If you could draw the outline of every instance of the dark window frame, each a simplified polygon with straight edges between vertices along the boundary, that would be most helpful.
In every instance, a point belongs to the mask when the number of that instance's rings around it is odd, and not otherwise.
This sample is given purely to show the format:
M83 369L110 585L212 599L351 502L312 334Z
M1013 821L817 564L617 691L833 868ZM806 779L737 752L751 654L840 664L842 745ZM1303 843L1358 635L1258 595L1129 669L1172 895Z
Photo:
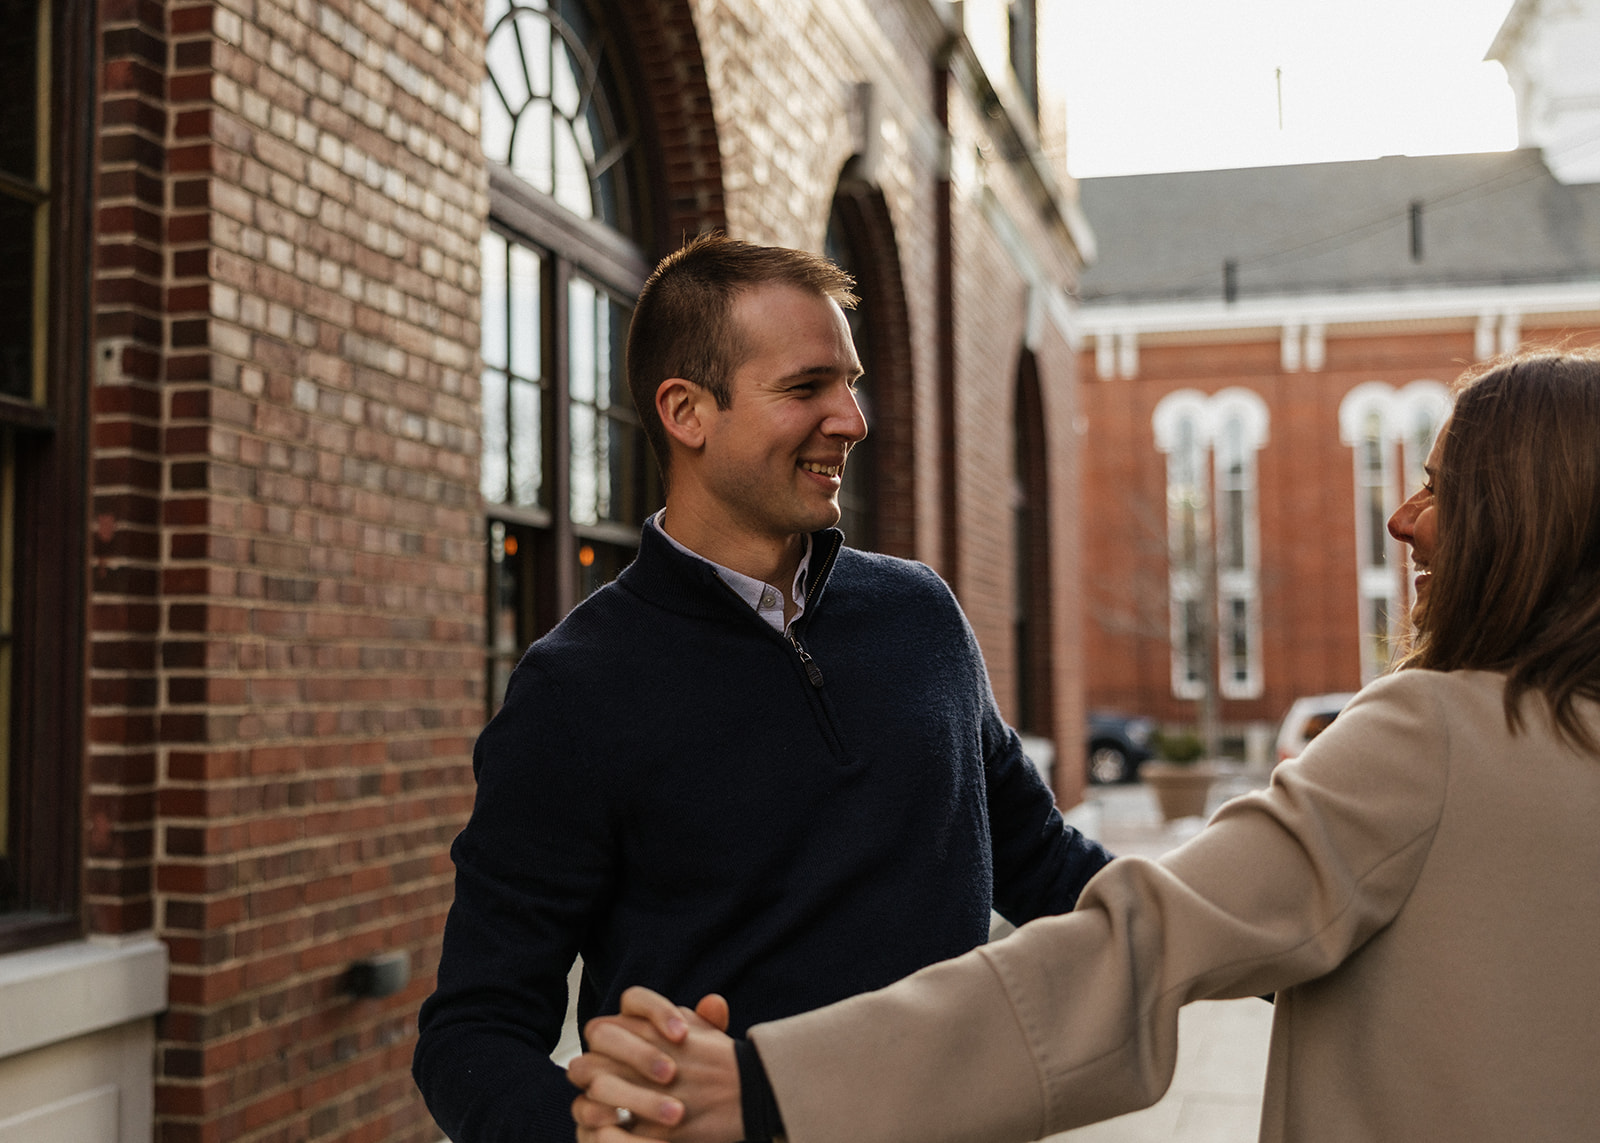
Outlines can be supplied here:
M631 236L596 218L584 218L518 177L506 163L489 159L490 231L507 241L534 250L540 257L542 426L545 493L539 506L484 501L486 552L486 704L492 714L502 697L497 687L528 643L554 626L597 583L600 572L612 573L629 559L621 550L637 548L638 525L604 521L588 524L574 522L572 511L572 407L569 287L576 276L630 308L655 264L646 251L659 218L646 175L657 156L651 126L637 101L630 104L624 76L612 97L621 101L613 109L640 121L625 123L627 145L634 149L633 172L620 172L620 224L640 230ZM634 494L646 512L659 505L661 496L656 466L641 433L637 433ZM614 67L628 66L625 23L605 0L596 0L592 13L611 32L601 32ZM507 649L502 625L511 618L517 628L513 649ZM515 539L515 553L507 554L507 539ZM508 603L515 616L503 614Z
M49 45L49 232L43 401L33 403L12 399L0 400L0 425L9 434L15 457L14 549L16 553L10 739L14 900L0 918L0 953L50 943L82 935L80 829L85 737L88 383L90 372L92 202L94 10L86 0L52 0Z

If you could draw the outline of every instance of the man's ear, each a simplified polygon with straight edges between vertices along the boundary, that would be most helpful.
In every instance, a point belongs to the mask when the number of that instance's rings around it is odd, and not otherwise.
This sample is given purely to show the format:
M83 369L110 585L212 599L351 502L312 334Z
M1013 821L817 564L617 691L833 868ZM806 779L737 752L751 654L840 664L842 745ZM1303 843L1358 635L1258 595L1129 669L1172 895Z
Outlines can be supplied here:
M669 438L686 449L699 450L705 443L705 419L713 400L710 394L696 383L680 378L668 378L659 385L655 395L656 412Z

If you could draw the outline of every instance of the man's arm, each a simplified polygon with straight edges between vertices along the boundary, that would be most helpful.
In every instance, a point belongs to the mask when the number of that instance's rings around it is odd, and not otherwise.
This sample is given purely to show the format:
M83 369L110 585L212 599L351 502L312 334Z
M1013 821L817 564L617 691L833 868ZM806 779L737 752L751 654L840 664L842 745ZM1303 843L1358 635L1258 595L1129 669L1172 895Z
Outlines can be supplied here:
M991 695L987 703L983 726L986 786L995 877L994 898L996 911L1017 925L1039 917L1069 912L1090 879L1111 860L1113 855L1064 821L1055 805L1054 797L1024 753L1019 736L1001 720Z
M457 889L446 927L436 990L422 1008L413 1074L435 1119L451 1137L481 1143L567 1141L575 1137L569 1107L574 1093L563 1069L550 1060L567 1009L566 977L600 900L605 900L613 877L613 828L608 786L576 740L560 689L527 664L515 674L505 706L479 738L473 759L479 785L472 817L452 848Z

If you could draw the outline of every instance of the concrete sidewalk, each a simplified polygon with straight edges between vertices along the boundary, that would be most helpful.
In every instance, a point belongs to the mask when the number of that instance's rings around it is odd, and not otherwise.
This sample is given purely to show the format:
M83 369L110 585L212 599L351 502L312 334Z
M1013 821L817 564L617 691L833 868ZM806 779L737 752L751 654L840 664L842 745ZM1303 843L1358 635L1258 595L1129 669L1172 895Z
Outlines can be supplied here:
M1257 1138L1272 1011L1271 1005L1254 998L1228 1001L1203 1001L1185 1007L1180 1015L1179 1052L1173 1084L1161 1101L1149 1108L1051 1137L1049 1143L1246 1143ZM1191 837L1204 824L1197 818L1170 824L1162 823L1151 792L1141 786L1092 788L1085 809L1103 844L1117 855L1158 856ZM1231 797L1263 783L1238 774L1218 783L1213 789L1210 810Z

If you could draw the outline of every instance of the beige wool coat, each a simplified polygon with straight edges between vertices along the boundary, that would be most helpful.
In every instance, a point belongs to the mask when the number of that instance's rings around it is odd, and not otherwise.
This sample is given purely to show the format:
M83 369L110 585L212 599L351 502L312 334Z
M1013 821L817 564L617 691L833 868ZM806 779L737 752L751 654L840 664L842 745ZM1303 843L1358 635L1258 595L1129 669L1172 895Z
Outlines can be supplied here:
M1524 731L1508 732L1499 674L1407 670L1368 686L1299 759L1277 767L1270 789L1230 801L1195 839L1158 861L1117 859L1090 883L1074 914L1033 922L1006 939L929 968L886 989L750 1031L773 1084L791 1143L921 1143L1028 1140L1151 1104L1167 1089L1175 1064L1178 1008L1187 1001L1277 993L1260 1139L1298 1143L1522 1143L1600 1140L1600 760L1557 737L1540 698L1524 702ZM1600 733L1600 709L1580 703L1586 723Z

